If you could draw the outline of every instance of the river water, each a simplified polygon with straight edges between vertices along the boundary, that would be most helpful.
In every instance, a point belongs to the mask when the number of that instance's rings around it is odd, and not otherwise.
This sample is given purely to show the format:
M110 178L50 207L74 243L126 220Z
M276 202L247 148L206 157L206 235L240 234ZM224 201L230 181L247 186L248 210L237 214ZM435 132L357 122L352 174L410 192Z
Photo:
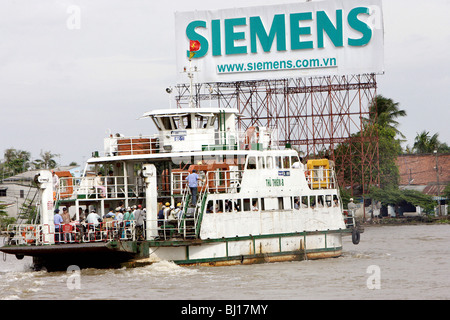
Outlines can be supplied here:
M367 226L358 245L353 245L350 237L344 237L344 254L340 257L331 259L218 267L181 267L167 261L144 267L129 269L109 269L105 270L87 269L81 271L48 273L44 271L31 271L31 259L26 257L22 260L17 260L14 256L8 255L5 261L0 258L0 299L5 300L70 300L74 299L179 300L238 300L243 299L250 300L351 299L450 299L450 225L411 225L407 226Z

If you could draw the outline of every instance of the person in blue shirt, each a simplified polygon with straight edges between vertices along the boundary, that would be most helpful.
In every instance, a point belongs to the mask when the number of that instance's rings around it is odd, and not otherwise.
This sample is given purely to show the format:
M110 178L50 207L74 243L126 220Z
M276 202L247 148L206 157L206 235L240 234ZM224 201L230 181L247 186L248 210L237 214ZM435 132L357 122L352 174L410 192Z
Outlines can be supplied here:
M55 243L59 243L60 235L61 223L63 223L63 219L61 215L59 213L59 209L55 209L54 212L55 213L54 216L55 234Z
M187 182L191 192L192 198L192 199L191 203L194 207L197 201L197 194L198 190L197 189L199 180L202 181L202 179L200 179L195 169L194 169L191 174L189 174L186 178Z

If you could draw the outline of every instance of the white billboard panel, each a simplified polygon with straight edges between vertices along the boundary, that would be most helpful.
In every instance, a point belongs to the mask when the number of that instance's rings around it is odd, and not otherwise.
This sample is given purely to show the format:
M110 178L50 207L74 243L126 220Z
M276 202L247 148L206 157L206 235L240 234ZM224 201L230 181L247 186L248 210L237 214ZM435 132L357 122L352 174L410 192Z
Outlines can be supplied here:
M205 11L183 12L175 14L177 71L182 71L185 67L189 67L190 45L193 41L200 45L191 62L199 71L195 79L199 82L220 82L287 78L309 76L338 75L384 72L384 44L381 0L339 0L337 1L318 1L267 6L228 9L213 11ZM186 74L180 73L179 82L187 82Z

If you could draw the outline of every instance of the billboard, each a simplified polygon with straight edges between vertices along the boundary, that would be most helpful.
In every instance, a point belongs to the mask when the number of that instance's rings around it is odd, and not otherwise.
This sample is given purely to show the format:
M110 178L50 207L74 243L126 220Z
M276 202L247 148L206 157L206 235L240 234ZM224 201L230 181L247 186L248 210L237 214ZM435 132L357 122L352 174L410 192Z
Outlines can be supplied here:
M384 73L384 51L383 22L381 0L339 0L335 1L318 1L209 11L175 12L175 19L177 71L181 71L191 63L200 71L195 76L197 82L221 82L302 77L309 76L340 75L370 73ZM179 82L187 82L187 77L180 72Z

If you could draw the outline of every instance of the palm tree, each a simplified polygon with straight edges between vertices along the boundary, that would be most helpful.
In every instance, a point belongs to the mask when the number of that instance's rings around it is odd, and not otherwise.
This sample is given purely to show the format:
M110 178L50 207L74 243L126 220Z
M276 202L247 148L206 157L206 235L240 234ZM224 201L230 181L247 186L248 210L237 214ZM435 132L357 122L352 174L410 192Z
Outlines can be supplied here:
M40 154L42 159L38 159L33 162L33 163L36 169L51 169L55 168L57 164L55 160L52 158L59 156L59 154L53 154L49 151L42 152L42 150Z
M430 137L429 132L424 130L420 133L417 133L413 147L414 152L420 154L427 153L431 153L436 150L439 152L448 152L450 147L445 143L441 143L438 139L438 132Z
M384 127L392 129L397 134L403 138L406 137L396 128L400 123L396 120L400 117L403 117L407 115L405 110L399 110L399 102L394 102L392 99L383 97L382 95L377 95L373 102L371 104L369 108L370 115L369 119L371 123L376 122L380 127Z
M31 156L30 152L22 150L18 150L13 148L5 149L4 156L4 168L8 171L10 175L14 175L28 170L30 166L30 162Z

